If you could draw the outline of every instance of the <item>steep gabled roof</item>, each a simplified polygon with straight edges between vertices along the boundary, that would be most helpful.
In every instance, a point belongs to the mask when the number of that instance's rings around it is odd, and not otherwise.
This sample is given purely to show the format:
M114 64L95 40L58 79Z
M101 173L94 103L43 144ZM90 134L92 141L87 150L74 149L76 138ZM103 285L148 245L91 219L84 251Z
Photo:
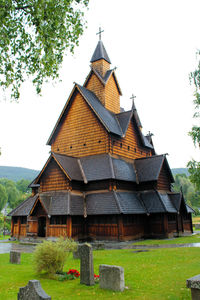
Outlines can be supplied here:
M168 194L161 192L163 193L158 192L158 194L167 212L172 213L177 213L177 211L174 204L173 203L170 198Z
M38 194L35 195L28 198L19 205L8 214L8 216L28 216L32 209L35 203L39 196Z
M153 190L150 190L146 191L140 192L140 197L148 213L161 213L166 212L166 210L157 192Z
M156 156L152 156L143 158L135 159L135 167L136 169L139 182L156 181L157 181L164 163L165 163L167 169L169 173L171 182L174 182L174 179L169 166L165 155L154 155Z
M41 171L32 183L33 184L35 185L36 183L37 185L40 179L47 167L53 159L54 160L55 160L59 168L61 169L68 179L70 179L70 177L66 172L66 171L57 160L53 153L49 156L49 157L47 161Z
M99 120L106 129L107 131L122 137L123 135L121 128L115 115L115 114L107 110L101 103L94 93L83 87L77 84L76 83L69 97L53 130L47 142L47 145L51 145L52 140L57 131L61 125L64 115L65 115L69 105L70 101L73 97L73 96L77 89L81 94L86 102L93 111Z
M84 172L84 176L87 182L92 181L110 179L114 179L126 181L136 182L136 175L133 166L133 164L127 162L122 159L117 159L112 157L108 154L103 154L99 155L95 155L91 156L83 157L79 159L83 172Z
M58 166L63 172L69 180L74 180L84 182L112 179L127 181L136 183L140 183L153 181L157 181L159 177L162 168L164 163L170 175L171 171L167 162L165 155L161 155L142 158L133 160L133 162L128 162L122 158L117 158L113 157L109 154L104 154L92 155L79 158L74 157L70 157L66 155L54 153L51 153L50 157L40 173L33 182L33 184L37 184L40 178L45 171L46 168L53 158ZM173 180L173 176L171 174L171 181ZM173 197L176 198L175 194ZM176 202L175 207L177 208Z
M77 86L80 92L85 99L86 101L95 113L101 122L107 130L107 131L122 137L123 135L121 128L114 113L113 113L108 110L102 105L100 101L94 93L84 87L81 86L77 84Z
M127 111L116 114L116 117L121 127L123 134L125 135L129 125L131 119L133 115L133 114L132 110L128 111Z
M154 148L152 144L149 141L143 134L140 128L142 128L142 126L139 117L135 108L136 107L132 107L132 110L124 112L122 112L118 114L116 114L116 118L117 118L120 125L122 129L123 135L125 136L129 125L132 118L134 118L136 126L136 128L140 138L140 140L143 146L149 148L153 150Z
M109 58L105 48L102 41L100 39L96 47L90 62L94 62L99 60L102 59L106 60L107 62L111 64L111 62Z
M83 195L82 193L76 194L70 191L49 191L30 197L22 203L8 215L12 216L29 216L35 205L40 201L48 216L57 215L85 215L95 215L140 214L167 213L165 212L174 213L178 213L180 210L180 206L182 202L188 213L194 213L193 209L186 204L181 194L182 193L161 193L156 190L150 190L137 192L131 191L105 191L107 190L99 192L90 192ZM179 207L175 207L174 199L178 196L181 201Z
M116 196L118 199L121 211L121 213L126 214L146 214L147 212L147 211L139 197L139 194L135 192L115 192Z
M62 154L52 153L52 155L55 159L56 161L65 172L70 178L71 179L79 181L83 181L83 178L81 173L79 164L77 160L78 159L73 157L67 156Z
M153 149L152 144L148 140L142 133L140 129L140 123L138 123L138 119L135 114L135 109L127 112L123 112L118 114L115 114L105 108L95 94L89 90L82 86L75 84L72 92L69 97L61 114L51 134L47 142L48 145L51 145L52 140L57 131L61 125L63 117L66 113L69 104L71 99L76 91L77 89L83 97L86 102L95 114L99 120L108 132L116 135L121 137L125 137L126 132L130 123L132 117L134 117L136 121L137 130L141 139L141 142L143 146L148 148Z
M171 201L175 207L177 211L178 212L179 212L181 208L181 204L182 204L184 208L185 206L185 208L188 214L189 213L193 213L195 212L188 204L187 205L182 193L181 192L177 193L173 192L172 193L168 193L169 198L170 196Z

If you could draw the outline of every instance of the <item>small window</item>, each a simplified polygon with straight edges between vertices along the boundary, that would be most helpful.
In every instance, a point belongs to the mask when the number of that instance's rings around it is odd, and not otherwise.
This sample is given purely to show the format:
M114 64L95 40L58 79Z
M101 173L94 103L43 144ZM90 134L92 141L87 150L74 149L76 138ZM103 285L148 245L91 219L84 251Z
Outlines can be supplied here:
M130 146L127 147L128 151L130 150Z
M123 145L121 144L123 143L120 143L120 147L121 149Z
M57 146L57 151L59 151L59 148Z
M140 151L141 155L143 154L143 151Z
M113 140L112 142L113 146L115 144L115 140Z
M101 143L101 140L99 140L98 143Z
M84 143L83 145L85 148L86 144L86 143Z
M137 151L135 147L134 150L135 154Z
M72 149L72 146L70 146L70 149Z

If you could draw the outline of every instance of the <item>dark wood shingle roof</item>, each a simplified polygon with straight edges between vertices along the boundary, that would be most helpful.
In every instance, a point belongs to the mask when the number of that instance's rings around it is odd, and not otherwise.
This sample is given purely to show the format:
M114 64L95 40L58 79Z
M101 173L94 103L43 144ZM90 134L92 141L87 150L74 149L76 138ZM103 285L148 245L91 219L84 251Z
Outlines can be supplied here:
M92 57L90 61L90 62L94 62L99 60L102 59L106 60L107 62L111 64L111 62L109 58L105 48L102 41L100 40L99 40L94 52Z

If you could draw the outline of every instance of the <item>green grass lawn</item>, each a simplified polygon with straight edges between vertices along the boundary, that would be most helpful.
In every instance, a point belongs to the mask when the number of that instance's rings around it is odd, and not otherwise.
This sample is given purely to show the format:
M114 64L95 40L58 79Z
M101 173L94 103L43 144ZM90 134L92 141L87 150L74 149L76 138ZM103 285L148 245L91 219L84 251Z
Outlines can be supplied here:
M9 254L0 254L0 299L12 300L17 299L17 293L20 287L25 286L30 279L39 279L43 288L54 300L81 299L127 299L158 300L182 300L191 299L190 290L186 288L186 279L191 277L200 273L199 263L200 259L199 257L200 249L196 248L177 248L175 249L156 249L145 252L134 253L134 249L120 250L105 250L93 251L94 261L94 270L97 275L100 264L109 264L122 266L125 271L125 284L128 288L123 293L104 290L100 289L98 284L91 287L80 285L79 279L71 281L66 281L62 282L50 279L45 275L36 275L33 269L32 258L32 254L21 254L21 265L14 265L9 263ZM79 260L75 260L70 256L65 267L66 272L70 268L75 268L80 270Z
M150 239L138 241L133 243L133 245L164 245L177 244L194 243L200 243L200 234L196 234L196 235L181 237L174 238L170 239Z
M10 238L10 235L5 235L5 236L1 234L0 235L0 240L6 240Z

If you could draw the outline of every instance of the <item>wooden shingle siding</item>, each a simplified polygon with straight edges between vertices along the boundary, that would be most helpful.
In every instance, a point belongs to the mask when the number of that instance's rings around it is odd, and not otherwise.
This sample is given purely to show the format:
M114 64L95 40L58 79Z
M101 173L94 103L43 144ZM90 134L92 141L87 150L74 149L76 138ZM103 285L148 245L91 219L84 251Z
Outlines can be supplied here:
M40 191L43 192L53 190L64 190L68 188L69 186L69 181L65 175L53 159L49 164L41 177L40 182Z
M103 78L105 74L110 68L110 64L106 61L103 59L96 61L92 63L93 68L98 71L101 75Z
M163 166L160 173L157 184L157 189L160 190L165 190L170 191L171 189L171 185L169 176L167 170L163 167L165 166Z
M110 150L111 154L114 154L132 159L140 158L144 157L151 156L151 150L149 150L140 146L141 143L139 139L138 134L136 130L132 120L130 123L126 133L126 136L123 138L115 138L113 135L110 141Z
M106 131L91 109L80 94L77 94L68 112L67 116L62 124L54 142L52 144L52 152L56 152L61 154L65 154L71 156L80 157L90 155L105 153L107 152L108 136Z
M118 91L116 83L114 79L114 78L113 74L109 79L108 82L105 87L105 108L117 114L118 113L120 113L120 98L119 91Z
M101 102L105 107L105 88L103 84L97 76L97 75L93 73L90 78L87 84L86 88L93 92Z

